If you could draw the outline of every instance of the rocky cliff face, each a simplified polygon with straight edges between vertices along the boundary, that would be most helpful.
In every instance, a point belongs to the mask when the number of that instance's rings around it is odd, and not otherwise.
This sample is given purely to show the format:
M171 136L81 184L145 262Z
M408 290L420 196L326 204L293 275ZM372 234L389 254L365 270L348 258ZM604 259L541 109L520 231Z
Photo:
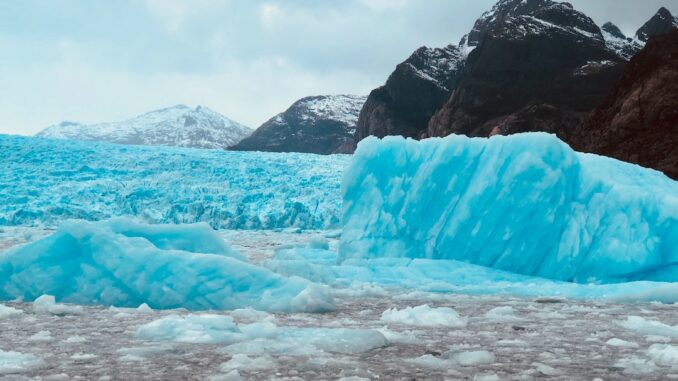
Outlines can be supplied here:
M548 0L502 0L479 20L468 38L472 42L474 34L478 36L478 45L469 56L456 88L449 100L429 121L427 136L443 136L453 133L474 136L487 136L498 133L505 134L537 130L555 133L563 137L581 121L583 117L601 101L622 70L624 61L619 55L609 49L599 27L589 18L566 3L558 3Z
M247 151L300 152L321 154L344 153L349 153L353 151L353 136L355 132L358 115L366 100L365 96L338 95L334 96L315 96L303 98L297 101L284 112L275 116L258 128L252 135L229 149Z
M464 50L452 45L442 48L432 48L422 47L417 50L405 61L397 66L395 70L388 79L385 85L372 91L366 101L360 113L357 130L355 136L356 142L361 140L370 135L381 137L389 135L401 135L409 137L416 137L425 129L430 118L444 103L449 97L456 84L456 79L465 58Z
M678 27L678 17L673 16L667 8L661 7L655 15L636 32L636 39L643 42L648 41L651 37L671 32L673 28Z
M601 29L588 17L568 4L547 0L500 0L476 21L471 31L462 38L458 46L450 45L442 49L421 48L395 69L384 86L372 91L360 113L355 138L356 143L368 136L400 135L418 138L459 133L475 136L532 131L549 131L563 137L586 118L591 110L598 104L621 73L626 62L644 46L643 36L665 29L666 20L676 20L663 8L639 32L640 37L628 38L613 23L606 23Z
M238 142L253 132L251 129L228 118L206 107L200 106L193 108L183 105L178 105L173 107L152 111L125 121L93 124L89 125L71 122L64 122L49 127L37 134L37 136L49 138L62 139L103 141L120 144L173 146L199 148L224 149Z
M671 33L650 38L645 48L632 58L619 81L615 85L610 94L596 110L587 122L581 126L568 141L575 149L609 156L657 169L678 180L678 29L674 29Z

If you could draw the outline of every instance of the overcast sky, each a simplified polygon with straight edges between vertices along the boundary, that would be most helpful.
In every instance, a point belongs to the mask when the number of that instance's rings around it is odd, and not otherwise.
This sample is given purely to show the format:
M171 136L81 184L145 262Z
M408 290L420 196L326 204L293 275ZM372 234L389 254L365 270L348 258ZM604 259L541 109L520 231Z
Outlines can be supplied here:
M419 46L442 46L459 41L480 14L491 7L495 0L284 0L1 0L0 8L0 133L32 134L51 124L66 120L88 123L122 120L150 110L182 103L192 106L203 105L255 128L302 96L339 93L364 94L383 83L393 68ZM627 34L632 34L663 5L678 15L678 0L571 0L573 4L600 24L611 19Z

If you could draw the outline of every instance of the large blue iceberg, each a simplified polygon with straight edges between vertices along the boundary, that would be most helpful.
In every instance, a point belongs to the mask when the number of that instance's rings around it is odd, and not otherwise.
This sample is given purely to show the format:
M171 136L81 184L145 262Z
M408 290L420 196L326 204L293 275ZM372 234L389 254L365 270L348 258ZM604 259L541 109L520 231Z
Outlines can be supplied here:
M456 260L526 275L583 283L594 282L616 282L636 280L678 281L678 183L658 172L600 156L577 153L555 137L547 134L536 133L486 139L455 136L417 141L394 137L365 139L359 146L345 175L343 185L343 232L340 245L339 262L388 257Z
M232 152L228 151L166 147L127 146L103 143L56 140L0 135L0 150L2 157L0 168L0 225L18 225L55 227L65 219L81 219L95 221L118 216L131 216L149 223L185 223L206 222L216 229L265 229L295 227L305 229L319 229L339 226L341 211L340 183L343 170L349 158L346 154L326 156L296 153Z
M230 248L207 224L181 225L144 225L122 218L101 222L65 221L53 235L0 254L0 300L22 299L33 300L44 294L54 295L59 301L83 304L100 304L127 307L135 307L143 303L157 309L184 308L194 310L252 308L270 311L324 311L333 309L332 299L324 288L297 277L285 277L249 263L239 254Z

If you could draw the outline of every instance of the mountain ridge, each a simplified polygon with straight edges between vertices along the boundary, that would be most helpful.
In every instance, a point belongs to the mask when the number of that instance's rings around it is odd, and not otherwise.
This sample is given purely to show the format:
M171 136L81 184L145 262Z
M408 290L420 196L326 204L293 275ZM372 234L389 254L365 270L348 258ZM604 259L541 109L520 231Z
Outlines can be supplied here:
M194 108L181 104L174 106L153 110L123 121L88 124L66 121L47 127L35 136L47 138L101 141L120 144L173 146L193 148L224 149L237 143L252 132L250 128L234 121L206 107L198 105Z

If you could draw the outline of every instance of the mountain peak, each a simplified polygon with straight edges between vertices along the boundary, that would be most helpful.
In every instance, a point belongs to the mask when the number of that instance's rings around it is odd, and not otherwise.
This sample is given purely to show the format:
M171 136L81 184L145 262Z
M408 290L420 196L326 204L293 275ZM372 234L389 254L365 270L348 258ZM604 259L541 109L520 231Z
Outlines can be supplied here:
M198 106L194 109L182 104L155 110L123 121L87 125L70 122L64 122L49 127L36 135L49 138L103 141L121 144L174 146L198 148L224 149L229 146L237 143L252 132L249 128L231 120L222 115L203 106Z
M619 28L618 26L617 26L611 22L607 22L601 27L602 31L609 33L612 36L616 38L625 39L627 38L624 34Z
M366 100L366 96L342 95L325 95L307 96L296 101L285 111L271 118L256 130L253 134L229 149L233 150L288 152L304 152L320 154L342 153L351 152L353 148L353 136L360 111Z
M664 7L661 7L650 20L647 21L636 33L636 39L646 42L652 37L657 35L669 33L674 28L678 27L678 18L674 17L668 9Z

